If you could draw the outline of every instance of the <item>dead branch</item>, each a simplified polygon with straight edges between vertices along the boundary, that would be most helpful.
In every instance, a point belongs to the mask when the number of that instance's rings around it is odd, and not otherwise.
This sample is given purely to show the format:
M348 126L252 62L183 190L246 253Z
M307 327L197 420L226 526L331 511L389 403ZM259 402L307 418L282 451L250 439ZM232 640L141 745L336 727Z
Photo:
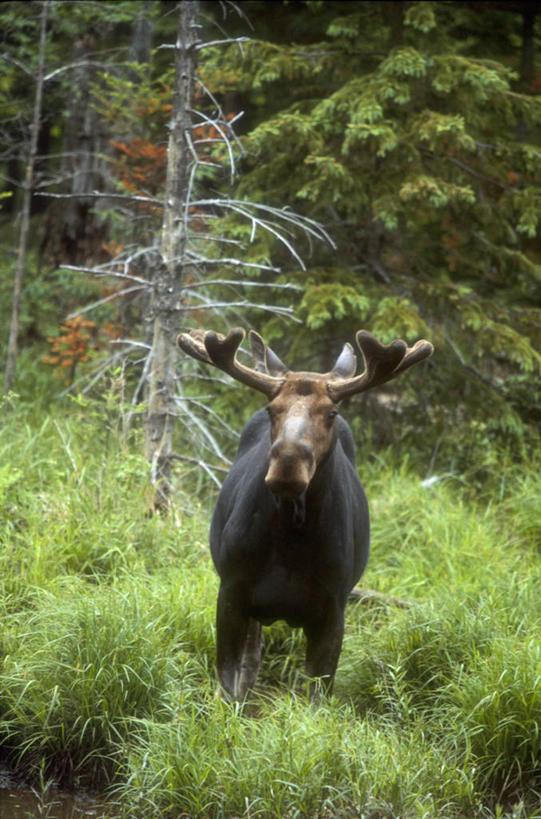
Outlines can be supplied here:
M361 603L372 606L377 605L402 608L410 608L414 606L414 602L402 599L391 595L387 595L373 590L363 589L356 587L350 591L348 598L348 602L357 603Z
M140 196L132 194L117 194L109 192L101 192L97 191L72 194L62 194L36 191L34 195L37 196L58 199L108 199L123 200L131 202L138 202L149 203L163 208L163 202L159 199L152 197Z
M92 268L62 264L58 268L76 272L80 272L93 275L97 278L104 277L120 278L135 283L150 287L153 286L151 281L129 274L121 273L114 271L103 270L98 267ZM112 262L113 265L116 262Z

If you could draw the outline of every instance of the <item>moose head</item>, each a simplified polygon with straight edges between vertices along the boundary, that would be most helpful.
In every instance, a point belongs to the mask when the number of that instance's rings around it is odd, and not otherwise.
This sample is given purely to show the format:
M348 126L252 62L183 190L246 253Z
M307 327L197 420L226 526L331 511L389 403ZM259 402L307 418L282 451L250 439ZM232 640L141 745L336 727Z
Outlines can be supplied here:
M357 358L351 345L346 343L332 370L327 373L290 371L255 331L250 331L249 335L254 366L250 368L238 361L237 352L245 336L244 329L234 328L225 336L209 331L195 331L179 334L177 341L182 350L194 358L217 367L238 381L264 393L269 400L267 408L271 422L271 437L268 469L265 480L268 489L277 497L298 500L303 497L318 467L331 448L336 434L336 419L340 402L351 396L371 389L393 379L410 367L431 355L434 347L428 341L420 340L411 348L399 339L386 346L365 330L357 332L356 339L364 364L362 373L356 376Z

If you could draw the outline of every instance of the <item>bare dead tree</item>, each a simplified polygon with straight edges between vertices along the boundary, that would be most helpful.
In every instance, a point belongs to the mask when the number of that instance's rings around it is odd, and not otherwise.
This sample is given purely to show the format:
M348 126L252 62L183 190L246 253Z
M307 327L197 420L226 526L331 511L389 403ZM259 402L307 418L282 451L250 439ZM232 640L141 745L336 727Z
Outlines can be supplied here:
M45 59L49 0L43 0L41 12L40 35L38 54L38 63L35 81L35 90L33 116L30 131L30 139L25 179L23 185L23 193L19 239L13 292L12 307L6 362L4 386L4 393L8 394L12 387L15 373L21 300L23 280L26 263L30 222L30 216L34 178L34 169L37 155L38 139L42 110L42 101L45 71Z
M225 174L230 181L236 177L238 159L244 151L234 132L235 118L226 118L217 100L197 76L197 57L208 44L199 40L198 2L180 3L177 43L166 47L174 50L176 66L174 96L169 131L166 188L163 202L154 197L87 191L85 197L106 198L127 220L134 219L142 236L141 208L162 208L161 238L152 245L129 245L115 259L95 266L61 265L64 269L106 279L125 285L69 316L93 310L115 299L140 298L147 306L147 323L151 330L146 338L114 340L110 357L101 360L94 371L75 381L70 389L88 392L111 367L136 365L139 375L132 397L128 423L140 411L140 401L145 398L145 449L151 471L154 509L167 509L172 485L172 466L179 460L219 484L228 460L223 448L223 438L237 435L212 408L213 389L205 396L204 386L209 374L199 371L195 362L189 363L179 378L176 336L179 330L193 325L195 315L211 313L213 326L226 331L232 323L247 323L247 315L254 310L294 320L293 306L276 304L277 293L295 293L296 286L274 281L282 271L268 259L248 262L248 247L262 232L285 249L297 267L306 267L298 247L298 239L333 242L321 225L292 211L238 199L223 194ZM246 240L228 233L221 227L225 215L248 227ZM200 379L200 389L191 395L184 392L183 381L188 374ZM209 147L220 147L223 158L218 160L209 153ZM198 92L198 109L194 107L195 88ZM55 197L70 197L74 194L48 194ZM258 280L255 275L264 274L265 280Z
M175 341L182 285L186 268L190 175L194 160L190 148L197 54L198 2L179 3L179 26L175 52L176 70L167 159L167 171L163 218L161 262L155 268L152 298L153 331L148 380L148 409L145 441L146 455L151 465L152 483L155 489L154 506L162 509L167 507L170 489L173 446L173 425L176 414L175 387L177 356Z

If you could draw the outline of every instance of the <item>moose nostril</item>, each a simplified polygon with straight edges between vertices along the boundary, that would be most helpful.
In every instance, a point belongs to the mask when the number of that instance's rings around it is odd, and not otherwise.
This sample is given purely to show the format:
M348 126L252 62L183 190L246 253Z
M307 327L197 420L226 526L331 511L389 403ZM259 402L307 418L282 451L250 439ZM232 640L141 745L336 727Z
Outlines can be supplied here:
M280 437L271 447L270 454L271 458L281 460L285 460L292 462L298 460L307 462L311 465L314 459L314 455L312 447L304 442L298 441L289 444Z
M279 439L273 444L272 444L270 452L270 456L273 458L278 458L280 455L280 451L282 448L282 443L281 439Z
M299 457L311 463L312 463L314 456L312 448L309 445L302 442L298 442Z

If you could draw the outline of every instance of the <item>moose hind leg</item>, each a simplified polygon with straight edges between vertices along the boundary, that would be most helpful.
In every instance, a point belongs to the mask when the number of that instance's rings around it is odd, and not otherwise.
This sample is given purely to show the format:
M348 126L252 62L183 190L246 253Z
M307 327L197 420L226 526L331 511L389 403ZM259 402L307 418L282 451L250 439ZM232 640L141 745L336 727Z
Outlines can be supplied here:
M218 677L225 697L233 701L242 700L255 683L259 669L262 655L262 646L261 627L258 622L244 615L234 596L225 592L221 586L218 596L217 611L217 665Z
M334 680L342 645L344 630L344 612L337 606L333 606L332 611L328 612L325 620L304 628L307 642L305 670L307 675L311 679L310 688L310 701L316 704L321 695L330 695L332 691Z
M240 683L240 688L243 693L242 696L255 685L259 671L263 652L263 642L262 631L260 623L250 617L249 621L241 664Z

